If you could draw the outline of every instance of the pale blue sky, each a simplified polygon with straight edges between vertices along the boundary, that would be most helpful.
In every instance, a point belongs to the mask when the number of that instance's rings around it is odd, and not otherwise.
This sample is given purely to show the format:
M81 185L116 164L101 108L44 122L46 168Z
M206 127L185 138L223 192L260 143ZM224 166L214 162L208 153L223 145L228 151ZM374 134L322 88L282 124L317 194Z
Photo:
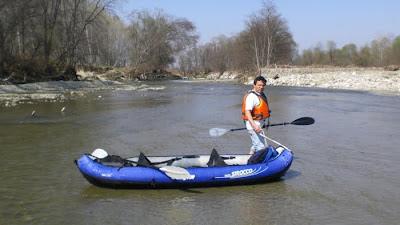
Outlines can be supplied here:
M274 0L278 11L287 22L290 30L300 50L316 46L319 42L325 45L328 40L336 41L337 47L341 47L345 44L352 43L361 46L369 43L374 39L384 36L400 36L400 0ZM129 0L121 1L117 11L126 16L133 10L147 10L162 9L165 13L178 18L183 17L194 23L200 36L200 42L204 43L209 41L214 37L221 35L231 36L243 30L248 17L259 10L262 6L262 0Z

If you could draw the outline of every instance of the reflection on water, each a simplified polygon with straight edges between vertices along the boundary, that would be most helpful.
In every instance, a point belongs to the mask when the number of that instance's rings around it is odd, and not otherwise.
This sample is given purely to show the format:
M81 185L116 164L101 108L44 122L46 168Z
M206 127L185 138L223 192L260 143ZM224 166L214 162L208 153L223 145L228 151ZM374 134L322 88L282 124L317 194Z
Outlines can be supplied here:
M248 87L229 83L208 83L166 82L156 84L166 87L157 90L139 91L110 90L62 103L41 103L22 105L12 108L1 108L0 125L1 172L0 197L0 224L234 224L398 224L400 197L399 193L400 181L398 177L400 154L395 147L400 145L397 133L400 128L400 101L399 97L381 96L357 92L314 89L267 87L272 111L271 123L287 122L305 116L312 116L317 122L311 126L295 126L273 127L268 130L268 135L291 148L295 154L295 162L281 181L265 184L243 186L178 190L115 190L98 188L90 185L80 174L72 162L81 154L99 147L106 149L109 153L129 157L138 155L140 151L148 155L191 154L207 154L215 147L220 153L242 153L248 151L250 141L246 132L232 132L218 138L210 138L207 131L212 127L239 128L244 126L240 119L240 100ZM37 117L30 117L34 109ZM64 113L59 111L66 106Z

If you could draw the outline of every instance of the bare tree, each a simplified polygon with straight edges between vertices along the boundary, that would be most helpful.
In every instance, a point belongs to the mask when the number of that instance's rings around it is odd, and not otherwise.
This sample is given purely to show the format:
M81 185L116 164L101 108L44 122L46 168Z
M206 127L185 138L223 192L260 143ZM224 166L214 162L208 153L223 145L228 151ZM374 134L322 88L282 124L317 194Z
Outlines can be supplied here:
M272 63L279 63L291 62L294 53L295 45L292 36L287 27L286 22L277 11L275 6L271 1L264 2L263 8L257 13L252 15L247 23L247 28L246 30L251 38L251 48L254 52L254 59L257 70L259 70L263 67L267 67Z
M336 50L336 43L333 41L329 41L327 42L327 46L329 62L332 65L334 65L336 60L336 54L335 56Z
M392 46L392 61L391 63L398 65L400 65L400 36L397 36L394 40Z
M296 46L285 22L277 12L272 2L266 2L260 11L252 15L247 22L247 26L245 30L241 32L237 35L232 37L219 37L202 46L199 46L198 56L200 64L199 69L205 73L213 71L222 73L227 70L252 71L255 69L260 72L262 68L274 63L282 64L291 63L296 52Z
M130 45L131 65L137 72L143 72L151 70L164 69L169 65L174 62L174 56L184 49L187 46L191 46L196 42L198 37L194 34L195 28L191 22L185 19L176 19L169 16L160 11L158 11L153 14L147 11L142 11L132 13L132 21L128 28L128 37Z
M313 56L314 60L313 60L315 64L324 65L322 64L327 64L327 61L325 51L324 51L321 43L319 43L314 47L313 52Z
M369 46L367 45L360 49L359 55L359 59L357 63L355 63L359 66L365 66L363 67L371 66L373 63L372 55L371 54L371 50Z
M97 0L93 1L83 0L72 0L68 1L64 1L64 31L66 38L64 42L62 50L57 57L59 61L66 61L70 64L75 65L77 60L76 50L79 45L88 36L84 35L87 30L88 26L92 25L104 11L111 7L114 1L112 0Z
M43 35L42 33L43 43L43 54L46 65L47 64L49 63L50 55L53 49L53 41L54 33L56 25L60 10L60 6L61 0L39 0L39 4L41 11L42 29Z
M382 66L387 65L390 55L391 42L389 38L387 37L381 37L371 42L371 52L375 60L374 63L377 66Z

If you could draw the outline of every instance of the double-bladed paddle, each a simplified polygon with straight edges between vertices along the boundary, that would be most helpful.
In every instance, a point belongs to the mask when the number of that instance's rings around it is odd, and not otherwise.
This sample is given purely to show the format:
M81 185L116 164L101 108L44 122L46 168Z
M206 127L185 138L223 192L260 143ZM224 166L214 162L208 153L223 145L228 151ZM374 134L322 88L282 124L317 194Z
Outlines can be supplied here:
M291 122L287 122L272 124L264 125L263 128L268 127L286 125L310 125L314 123L316 121L311 117L301 117ZM209 131L210 136L214 137L218 137L223 135L227 133L228 132L238 131L240 130L244 130L247 128L236 128L232 129L216 128L211 128Z

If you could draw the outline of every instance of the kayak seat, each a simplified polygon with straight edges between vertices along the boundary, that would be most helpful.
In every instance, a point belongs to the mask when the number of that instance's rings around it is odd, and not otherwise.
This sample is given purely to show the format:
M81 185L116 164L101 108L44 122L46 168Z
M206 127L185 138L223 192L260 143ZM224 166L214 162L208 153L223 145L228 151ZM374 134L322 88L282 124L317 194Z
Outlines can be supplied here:
M94 161L96 161L103 164L104 165L106 165L120 167L134 166L132 162L121 157L117 155L109 155L104 158L98 158Z
M216 149L213 149L211 153L210 158L207 164L209 168L210 167L227 166L227 165L219 154Z
M140 152L138 159L137 166L148 167L154 167L151 162L144 154L145 153Z
M251 164L266 163L271 159L275 157L277 154L276 150L272 146L268 146L268 147L262 150L258 151L255 152L248 160L247 164Z
M257 151L252 155L250 157L247 162L247 164L256 164L261 163L265 160L267 155L269 151L269 149L268 148L261 150Z

